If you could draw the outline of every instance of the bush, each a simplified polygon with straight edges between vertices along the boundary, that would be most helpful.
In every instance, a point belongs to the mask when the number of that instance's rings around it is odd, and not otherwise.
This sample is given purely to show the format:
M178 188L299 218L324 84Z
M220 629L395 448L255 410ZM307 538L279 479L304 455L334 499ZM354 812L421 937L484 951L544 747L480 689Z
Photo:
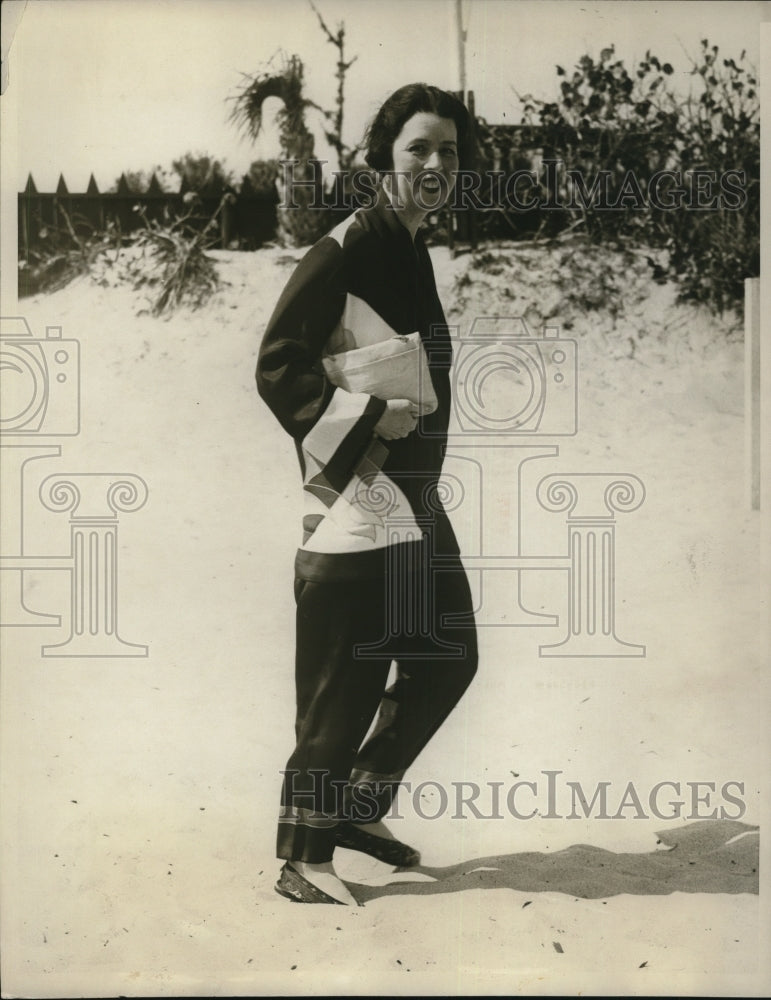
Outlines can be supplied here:
M241 191L247 189L255 193L266 194L276 194L276 186L281 167L278 159L271 159L267 160L256 160L251 163L247 174L242 177Z
M567 220L582 226L591 240L598 242L623 239L667 249L669 270L679 283L682 298L704 302L721 311L742 299L744 278L759 274L759 107L756 76L739 61L719 58L719 49L704 39L691 71L700 92L684 98L676 97L669 83L674 69L648 52L632 76L610 48L603 49L597 62L587 55L581 58L571 76L559 65L560 91L557 101L548 102L524 96L525 123L540 126L544 156L563 161L555 173L547 194L564 205ZM652 176L661 170L673 170L686 189L697 183L694 171L705 171L703 178L717 184L727 171L738 171L742 180L734 179L734 187L743 186L746 197L740 206L737 198L716 197L710 207L665 209L649 204L642 212L631 196L626 206L612 210L602 209L596 196L586 204L576 195L575 172L580 173L589 192L596 177L605 176L609 203L615 203L633 181L646 196Z
M131 237L132 252L124 260L124 277L136 289L147 290L150 300L150 312L154 315L172 311L181 305L189 305L194 309L202 306L219 287L219 280L213 259L204 252L217 238L214 230L218 216L231 195L224 195L216 211L202 230L190 224L195 212L196 195L188 194L184 198L189 207L184 215L173 219L167 212L163 222L148 219L142 206L136 207L144 222L144 227Z
M97 268L106 266L111 259L117 259L121 244L120 234L114 224L109 224L104 232L97 232L85 218L76 215L71 218L61 204L58 211L65 224L64 228L49 224L39 231L39 244L28 251L28 260L19 260L18 283L18 294L20 298L42 292L52 292L64 287L77 277L91 273Z
M172 168L179 178L181 194L191 191L203 196L221 196L224 192L232 187L234 179L232 172L224 167L222 162L206 154L189 152L172 162Z
M142 218L143 228L123 238L115 225L109 224L105 232L92 231L86 236L82 235L83 219L76 227L60 205L60 209L68 228L44 231L45 245L30 254L30 262L20 262L19 296L59 290L78 276L87 274L102 287L126 284L147 294L148 310L154 315L171 312L183 304L198 309L216 291L220 284L214 260L204 252L218 239L217 220L231 194L225 194L211 217L201 226L198 195L189 193L183 197L187 208L182 216L174 217L166 206L162 220L148 219L144 206L136 205L134 209Z
M113 183L108 192L117 193L121 187L133 195L146 194L154 180L160 190L167 192L175 188L176 178L160 165L156 165L153 169L145 170L126 170Z

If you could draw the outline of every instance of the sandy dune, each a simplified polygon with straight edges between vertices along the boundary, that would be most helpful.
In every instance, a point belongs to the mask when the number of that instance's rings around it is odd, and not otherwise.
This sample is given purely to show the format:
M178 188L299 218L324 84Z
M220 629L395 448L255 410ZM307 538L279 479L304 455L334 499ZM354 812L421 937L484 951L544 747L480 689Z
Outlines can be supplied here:
M550 319L579 342L579 434L554 441L560 453L523 466L521 501L528 553L565 553L565 516L536 510L532 500L540 476L561 471L636 474L645 485L645 503L616 523L618 636L646 646L645 658L545 659L537 651L561 637L567 610L563 573L532 572L523 583L523 603L533 612L560 616L561 625L480 629L481 667L469 694L417 763L394 830L423 850L423 867L398 874L360 855L340 851L339 868L366 905L356 909L293 906L272 892L277 872L273 843L278 774L291 747L293 706L291 570L300 524L299 478L293 449L253 391L258 336L296 255L270 249L256 254L217 254L226 284L205 309L164 320L136 315L136 298L125 288L99 288L84 279L54 295L25 300L20 308L38 337L52 324L81 342L81 434L57 441L62 454L28 464L23 497L27 551L49 556L69 551L67 515L43 510L37 499L41 482L52 473L134 473L149 486L146 506L120 517L118 631L124 640L149 646L147 658L43 658L40 646L66 639L69 598L66 573L26 572L23 601L33 612L63 615L65 626L3 629L4 790L3 965L5 996L161 995L559 993L761 995L771 981L759 938L768 914L757 886L760 796L768 759L762 696L764 661L759 600L759 515L746 509L743 492L742 343L737 322L673 304L672 289L650 286L617 317L577 311ZM645 817L628 808L616 819L560 818L481 820L437 808L436 786L543 780L547 770L588 790L608 781L615 804L630 781L642 794ZM465 329L478 314L526 315L535 325L549 275L533 257L479 285L450 319ZM518 512L511 454L500 453L486 472L501 525ZM440 288L449 306L470 258L434 251ZM683 809L664 819L647 808L649 791L664 780L679 783ZM741 784L740 809L721 794L730 781ZM693 809L688 783L700 782L705 799Z

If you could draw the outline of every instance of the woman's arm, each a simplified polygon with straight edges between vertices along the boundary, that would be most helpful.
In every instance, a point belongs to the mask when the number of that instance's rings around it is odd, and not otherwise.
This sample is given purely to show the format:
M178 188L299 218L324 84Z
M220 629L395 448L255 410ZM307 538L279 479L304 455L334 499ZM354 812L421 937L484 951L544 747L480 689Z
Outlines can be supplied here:
M300 262L281 295L267 326L259 354L256 375L258 392L286 431L309 453L341 481L347 481L353 466L366 448L386 407L385 401L363 393L349 393L332 385L324 373L319 360L329 337L342 316L346 297L343 251L332 239L320 241Z

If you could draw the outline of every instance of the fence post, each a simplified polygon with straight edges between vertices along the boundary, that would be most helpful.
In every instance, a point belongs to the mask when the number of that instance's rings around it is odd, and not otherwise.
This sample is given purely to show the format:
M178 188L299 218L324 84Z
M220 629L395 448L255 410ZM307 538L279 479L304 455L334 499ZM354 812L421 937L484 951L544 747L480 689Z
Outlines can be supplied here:
M224 201L221 206L220 219L220 243L221 249L228 249L231 240L232 222L231 195L222 195Z
M29 231L30 199L28 193L24 192L18 195L18 218L19 222L18 245L19 259L23 258L28 264L29 260L30 236Z
M745 426L745 468L746 496L751 510L760 510L760 351L760 277L745 279L744 339L745 367L744 394Z
M55 201L56 208L54 214L54 225L58 228L66 228L65 216L71 218L72 214L68 188L64 179L63 174L60 174L59 180L56 188ZM66 209L64 203L66 201Z
M91 173L88 185L84 199L86 206L86 213L90 224L94 226L100 232L104 231L105 226L103 202L96 182L93 173Z

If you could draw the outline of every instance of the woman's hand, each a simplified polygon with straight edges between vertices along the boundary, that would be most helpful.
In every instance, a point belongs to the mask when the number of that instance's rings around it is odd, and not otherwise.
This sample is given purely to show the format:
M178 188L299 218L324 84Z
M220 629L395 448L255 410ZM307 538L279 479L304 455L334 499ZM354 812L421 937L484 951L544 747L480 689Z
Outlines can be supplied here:
M415 429L420 409L418 405L406 399L388 400L386 408L374 429L375 434L386 440L391 440L405 437Z

